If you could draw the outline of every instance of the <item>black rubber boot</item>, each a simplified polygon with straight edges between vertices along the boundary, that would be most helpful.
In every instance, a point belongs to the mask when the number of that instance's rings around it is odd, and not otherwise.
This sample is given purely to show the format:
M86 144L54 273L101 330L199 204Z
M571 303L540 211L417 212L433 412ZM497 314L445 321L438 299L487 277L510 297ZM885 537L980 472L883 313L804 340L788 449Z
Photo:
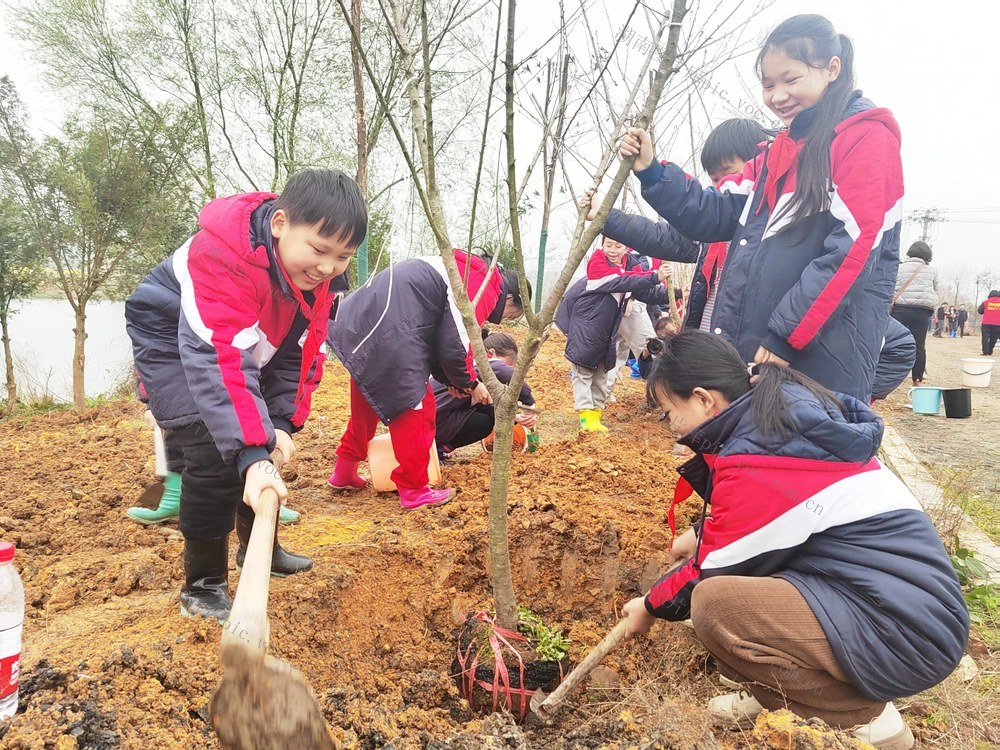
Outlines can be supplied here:
M200 616L224 621L228 618L232 605L228 583L228 534L221 537L203 540L185 539L184 556L185 583L180 595L181 611L184 616Z
M278 543L276 526L271 564L271 576L281 578L311 570L314 564L311 558L286 551ZM238 513L236 517L236 530L239 542L236 558L236 567L239 572L242 568L253 525L253 518L242 515Z

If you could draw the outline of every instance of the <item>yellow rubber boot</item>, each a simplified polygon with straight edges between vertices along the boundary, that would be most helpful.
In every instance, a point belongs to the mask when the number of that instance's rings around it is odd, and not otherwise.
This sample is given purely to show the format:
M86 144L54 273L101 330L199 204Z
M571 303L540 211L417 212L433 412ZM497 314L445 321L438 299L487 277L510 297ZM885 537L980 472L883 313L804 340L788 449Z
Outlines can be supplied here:
M589 431L588 427L590 420L590 416L591 410L586 409L578 410L579 422L579 432L584 432Z
M601 433L605 433L610 430L602 424L601 419L603 412L601 409L592 410L592 420L590 430Z

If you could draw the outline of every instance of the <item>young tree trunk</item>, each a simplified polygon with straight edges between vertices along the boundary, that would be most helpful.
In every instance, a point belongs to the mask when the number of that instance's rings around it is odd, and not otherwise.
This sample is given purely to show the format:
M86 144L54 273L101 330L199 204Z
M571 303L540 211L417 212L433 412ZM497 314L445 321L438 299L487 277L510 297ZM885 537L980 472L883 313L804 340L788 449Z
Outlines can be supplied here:
M5 370L7 397L7 413L12 414L16 408L17 400L17 388L14 370L12 352L10 342L8 324L8 313L5 311L0 314L0 331L2 331L2 340L4 352Z
M495 405L495 424L488 510L488 534L490 574L497 624L504 628L517 630L517 604L514 592L509 550L508 521L508 493L513 430L518 390L508 389Z
M73 394L74 407L79 408L85 407L85 385L84 378L85 356L85 341L87 337L85 326L86 315L85 308L86 303L81 300L75 310L74 343L74 352L72 372Z
M358 44L352 39L351 50L355 105L355 113L357 152L356 180L363 195L367 200L368 188L368 155L367 128L365 114L365 95L362 68L361 52ZM368 243L366 237L357 251L357 280L359 285L364 284L368 275ZM361 32L361 0L351 0L351 23L359 37Z

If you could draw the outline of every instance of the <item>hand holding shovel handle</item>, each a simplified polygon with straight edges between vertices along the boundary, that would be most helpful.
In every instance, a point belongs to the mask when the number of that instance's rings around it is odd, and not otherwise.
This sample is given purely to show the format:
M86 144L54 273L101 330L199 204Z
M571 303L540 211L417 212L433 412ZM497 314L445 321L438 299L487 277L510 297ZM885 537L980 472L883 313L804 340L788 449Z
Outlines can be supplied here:
M243 567L230 616L222 636L222 653L226 651L229 645L239 645L253 653L255 658L263 659L266 654L269 640L269 626L267 610L272 555L279 500L276 492L272 489L265 489L261 494L259 507L256 512Z
M531 699L530 708L543 722L548 722L556 710L565 700L568 696L590 673L604 658L611 651L626 637L627 620L622 619L614 628L559 685L550 695L546 695L541 689L536 690Z
M612 650L627 638L628 619L622 619L565 679L560 684L549 696L540 689L535 691L530 702L530 709L545 723L551 722L553 715L569 695ZM687 562L687 558L681 558L669 568L668 573L677 570Z

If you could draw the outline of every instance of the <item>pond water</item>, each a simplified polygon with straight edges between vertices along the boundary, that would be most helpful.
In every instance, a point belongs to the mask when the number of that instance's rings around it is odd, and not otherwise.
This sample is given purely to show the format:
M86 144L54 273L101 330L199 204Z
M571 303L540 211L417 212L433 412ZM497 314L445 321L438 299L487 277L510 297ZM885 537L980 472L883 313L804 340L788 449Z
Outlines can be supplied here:
M58 401L72 401L72 371L74 314L67 300L43 299L30 299L14 303L16 312L9 321L19 395L23 398L49 396ZM87 305L85 380L86 396L93 397L109 394L131 375L131 343L126 333L123 302L95 301ZM0 366L0 383L5 378Z

